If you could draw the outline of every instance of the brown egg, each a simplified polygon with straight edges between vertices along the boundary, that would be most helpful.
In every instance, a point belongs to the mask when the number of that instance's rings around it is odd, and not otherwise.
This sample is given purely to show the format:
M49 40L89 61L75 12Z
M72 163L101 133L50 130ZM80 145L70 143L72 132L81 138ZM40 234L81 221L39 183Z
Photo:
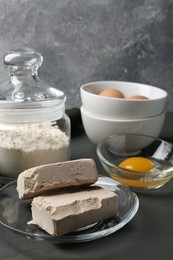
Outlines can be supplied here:
M145 100L150 99L145 96L141 95L135 95L133 96L128 97L128 99L132 99L141 100Z
M116 89L106 89L104 90L98 95L103 96L114 98L125 98L124 94L120 91Z

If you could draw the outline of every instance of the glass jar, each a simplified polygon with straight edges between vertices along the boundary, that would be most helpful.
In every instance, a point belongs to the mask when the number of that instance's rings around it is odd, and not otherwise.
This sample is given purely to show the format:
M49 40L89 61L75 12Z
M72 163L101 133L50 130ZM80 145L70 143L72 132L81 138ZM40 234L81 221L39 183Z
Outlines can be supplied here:
M0 86L0 169L1 183L18 176L23 171L32 167L44 164L54 163L67 160L70 158L70 120L65 113L65 97L63 92L59 90L46 85L38 77L37 71L43 60L41 54L34 50L23 48L24 49L9 51L4 57L4 65L8 68L10 75L10 81L5 83Z

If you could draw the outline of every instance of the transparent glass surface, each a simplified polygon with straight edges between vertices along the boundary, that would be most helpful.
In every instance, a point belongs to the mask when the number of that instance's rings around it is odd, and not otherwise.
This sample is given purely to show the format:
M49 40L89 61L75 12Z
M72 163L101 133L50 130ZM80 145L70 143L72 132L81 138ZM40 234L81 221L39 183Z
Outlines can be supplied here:
M16 50L9 50L4 56L4 64L8 70L9 74L9 80L0 85L0 186L5 184L12 180L13 177L17 177L20 172L29 168L47 163L54 163L68 159L69 150L65 148L70 146L70 122L65 114L65 96L63 92L57 89L52 87L48 84L41 81L38 76L38 70L43 61L42 55L36 50L28 48L21 48ZM64 159L61 157L63 152L65 155ZM31 164L27 165L26 161ZM33 159L31 157L33 153Z
M87 226L68 234L63 236L55 237L51 236L37 226L30 226L26 224L31 218L31 200L20 200L17 193L16 188L16 181L11 182L0 189L0 223L7 228L22 235L39 241L41 240L45 240L57 243L73 243L89 241L101 238L102 237L107 236L117 231L127 224L136 214L139 206L139 201L137 196L126 186L108 177L100 177L95 185L106 188L114 192L118 195L118 202L119 204L118 213L115 217Z
M169 142L151 136L132 134L123 134L109 137L108 139L98 144L97 149L97 154L105 170L112 178L124 183L132 188L136 191L147 190L152 190L157 189L161 187L169 181L173 176L173 144ZM151 170L142 172L129 170L119 167L119 164L127 159L134 157L141 157L149 159L153 165L153 167Z
M33 49L25 48L14 50L9 50L4 56L4 64L7 68L9 73L9 80L5 82L0 85L0 122L7 124L14 123L24 123L27 121L31 123L38 121L55 120L61 117L64 112L65 108L65 104L66 98L63 91L53 87L46 83L41 80L38 76L38 69L41 65L43 61L42 55L37 51Z
M37 51L33 49L25 48L14 50L9 50L4 56L4 64L8 69L10 76L9 81L1 84L0 93L0 100L1 106L6 105L9 107L14 107L14 103L18 107L24 107L25 103L33 104L36 102L35 106L40 102L39 104L47 106L50 103L42 101L51 101L59 99L59 100L63 100L65 97L63 92L48 85L39 79L38 74L38 69L41 65L43 61L42 55Z
M65 113L60 119L50 122L45 122L33 124L14 124L2 125L0 122L0 185L4 185L17 178L20 173L30 168L45 164L49 164L54 163L65 161L70 159L70 119Z

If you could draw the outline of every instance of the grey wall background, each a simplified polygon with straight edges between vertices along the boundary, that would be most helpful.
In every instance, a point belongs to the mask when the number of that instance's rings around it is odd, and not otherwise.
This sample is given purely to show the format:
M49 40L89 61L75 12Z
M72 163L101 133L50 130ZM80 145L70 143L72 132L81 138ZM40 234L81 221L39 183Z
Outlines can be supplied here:
M5 52L9 49L21 47L29 47L34 48L41 52L44 58L44 62L39 71L40 78L51 85L64 91L67 97L67 107L80 106L80 94L79 89L81 84L92 81L103 80L120 80L137 82L149 84L160 87L166 90L169 94L167 105L167 111L173 111L173 4L173 0L0 0L0 74L1 72L0 82L7 80L7 72L3 66L2 59Z

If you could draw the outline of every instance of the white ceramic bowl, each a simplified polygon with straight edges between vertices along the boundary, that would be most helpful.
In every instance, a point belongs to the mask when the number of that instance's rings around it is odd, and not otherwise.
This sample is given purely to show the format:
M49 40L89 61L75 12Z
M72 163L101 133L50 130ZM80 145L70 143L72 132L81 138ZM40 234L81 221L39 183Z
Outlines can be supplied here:
M148 85L129 82L111 81L100 81L85 84L81 86L80 90L82 105L87 111L94 114L98 116L109 118L120 119L138 119L142 118L151 117L161 114L165 109L167 94L167 92L159 88ZM125 95L126 99L113 98L101 96L97 95L104 89L109 89L114 88L121 91ZM126 98L134 95L142 95L150 98L146 100L133 100Z
M112 119L102 118L94 115L89 112L83 107L81 107L81 115L84 128L87 135L90 140L95 144L97 144L112 135L120 134L124 134L124 133L128 134L131 133L149 135L154 137L158 137L162 129L165 117L165 111L158 115L153 117L142 119L124 120Z

